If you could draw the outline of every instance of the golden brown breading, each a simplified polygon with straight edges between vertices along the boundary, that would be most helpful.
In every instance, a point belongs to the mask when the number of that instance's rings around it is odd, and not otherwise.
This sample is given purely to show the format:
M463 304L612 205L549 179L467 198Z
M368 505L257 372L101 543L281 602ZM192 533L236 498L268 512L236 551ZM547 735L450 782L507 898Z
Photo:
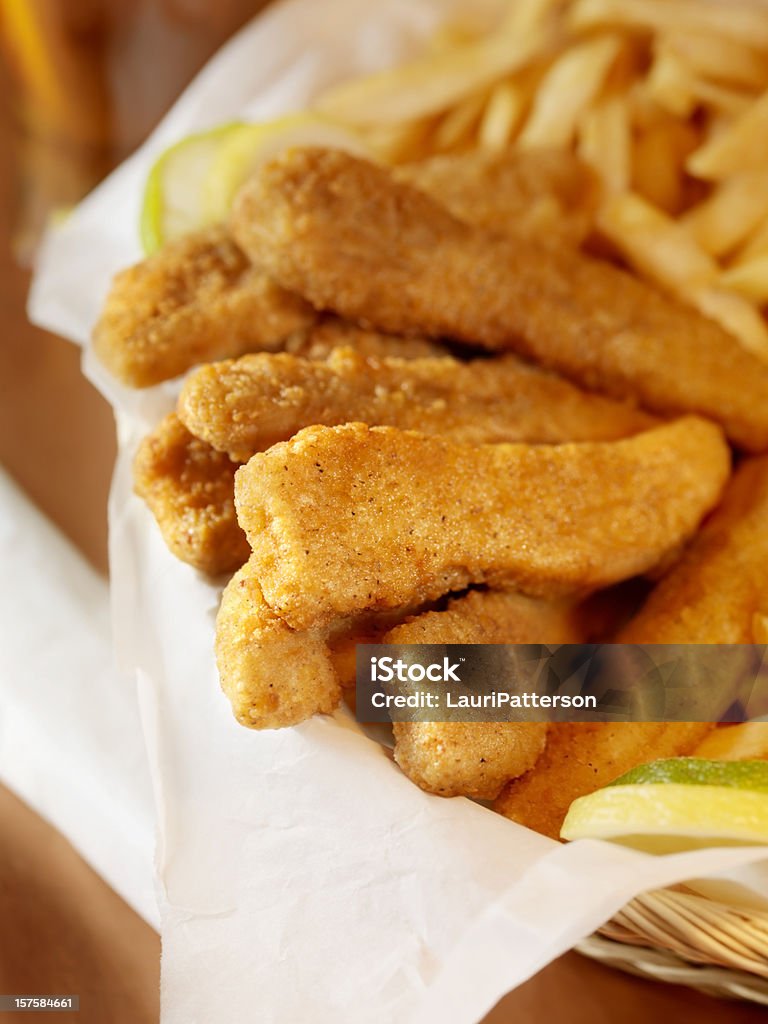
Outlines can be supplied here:
M295 631L274 614L264 600L252 562L247 562L232 578L224 591L216 625L216 656L223 691L230 700L235 717L241 724L258 729L279 728L296 724L316 714L333 712L339 702L343 686L354 680L354 663L350 657L356 643L372 642L397 621L398 616L390 614L377 623L376 618L367 615L341 620L305 631ZM405 607L400 614L404 617L412 610Z
M234 512L234 472L238 466L225 459L206 442L183 428L177 417L160 424L147 438L140 468L146 478L139 483L142 496L151 495L150 507L158 519L162 533L174 554L201 570L213 575L232 571L243 564L250 552ZM393 351L403 353L401 358L446 355L437 344L416 339L398 339L366 331L335 320L316 326L293 339L296 348L306 353L306 358L325 358L340 342L366 353Z
M443 435L459 442L473 444L522 440L532 443L617 439L650 427L655 421L644 413L612 400L588 395L564 380L529 367L513 356L464 363L449 359L412 359L365 357L348 348L334 350L325 362L312 362L286 354L256 354L199 368L186 381L179 399L178 414L190 431L240 462L290 436L306 425L333 425L357 421Z
M754 635L755 616L768 613L768 457L748 459L739 467L724 495L722 503L691 542L680 560L654 589L644 606L617 637L617 642L632 643L745 644L760 642Z
M445 796L463 795L480 799L494 799L505 783L531 769L544 748L547 726L544 722L404 722L394 723L395 759L405 773L421 788ZM425 612L390 630L383 639L386 644L457 644L576 643L583 639L578 608L574 603L541 601L510 592L475 591L449 602L446 610Z
M341 694L340 685L329 656L327 626L303 632L293 630L274 614L264 600L252 564L247 562L232 578L224 591L216 625L216 654L222 688L231 702L234 715L241 724L255 728L278 728L299 723L317 713L331 713L338 704Z
M449 357L449 351L437 341L411 337L405 338L368 330L335 317L323 317L305 331L294 335L286 340L285 351L297 357L315 360L325 359L335 350L342 347L351 349L363 356L390 356L402 359Z
M548 248L527 237L502 238L460 222L426 194L394 179L387 170L336 151L294 148L263 167L237 195L231 221L233 234L248 254L285 287L306 297L319 309L328 309L392 333L448 337L496 350L511 349L588 387L617 397L630 397L659 413L696 412L722 423L732 441L751 451L768 449L768 367L720 327L612 265L586 256L566 245Z
M546 244L559 245L565 244L578 245L584 238L592 225L600 192L598 179L592 170L572 153L563 149L541 149L521 150L510 148L499 151L477 149L461 154L436 156L418 163L402 165L393 169L393 176L426 192L461 221L499 233L509 233L539 238Z
M229 458L192 436L172 412L140 445L134 463L135 490L146 502L156 519L166 544L176 556L203 572L213 575L233 571L247 560L250 550L247 540L236 519L233 498L235 465Z
M443 796L463 796L488 800L495 799L504 785L533 768L545 748L547 733L547 723L529 722L404 722L393 724L395 739L395 760L406 775L423 790Z
M603 787L637 765L654 759L685 755L691 752L714 725L706 722L619 722L615 723L556 723L550 726L545 751L532 771L508 784L496 802L495 809L512 820L557 839L564 819L572 800Z
M585 638L580 606L571 601L547 601L528 597L520 593L505 591L472 591L465 595L451 600L445 609L424 612L389 630L382 640L387 644L520 644L535 643L558 644L577 643Z
M498 444L473 447L393 428L349 424L338 427L312 427L254 457L236 475L236 508L254 552L252 561L268 604L295 629L366 610L423 603L475 583L519 589L541 597L592 590L649 570L695 530L703 515L715 505L729 473L730 457L719 427L691 416L620 441L544 446Z
M284 291L250 263L222 226L199 231L167 244L153 256L117 274L93 336L94 350L107 367L124 383L134 387L146 387L177 376L197 363L239 355L249 351L280 349L288 336L310 325L317 315L305 301Z

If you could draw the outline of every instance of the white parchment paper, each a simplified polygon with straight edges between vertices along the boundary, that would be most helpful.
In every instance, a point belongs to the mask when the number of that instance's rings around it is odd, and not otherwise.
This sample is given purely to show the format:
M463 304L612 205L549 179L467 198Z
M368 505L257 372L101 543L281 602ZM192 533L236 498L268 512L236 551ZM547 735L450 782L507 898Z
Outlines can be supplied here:
M391 1024L472 1024L504 994L581 939L639 891L760 861L746 885L767 895L764 849L726 849L655 858L595 841L560 846L463 799L444 800L424 794L404 778L382 750L344 712L280 732L251 733L236 724L219 689L213 658L213 626L220 590L168 554L147 511L131 493L130 460L143 430L172 405L171 385L133 395L111 381L85 350L85 370L112 402L119 422L120 452L111 501L111 552L114 631L121 664L136 675L158 813L157 856L163 938L162 1004L164 1024ZM146 172L158 150L189 132L242 116L265 117L302 108L320 88L357 72L380 68L414 52L430 31L466 0L289 0L269 10L224 48L192 85L147 144L90 196L45 245L29 305L35 322L85 344L114 270L140 257L137 233L139 201Z

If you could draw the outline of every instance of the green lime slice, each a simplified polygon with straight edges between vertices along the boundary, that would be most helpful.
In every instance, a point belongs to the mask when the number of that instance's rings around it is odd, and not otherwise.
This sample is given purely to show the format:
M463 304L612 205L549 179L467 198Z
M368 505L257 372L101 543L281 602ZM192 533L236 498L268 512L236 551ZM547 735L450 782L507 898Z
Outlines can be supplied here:
M231 123L208 131L188 136L164 151L152 166L146 182L140 217L140 236L144 250L148 255L157 250L168 240L215 222L204 217L201 201L203 184L222 143L249 126L238 123Z
M656 853L718 845L768 843L768 765L765 761L719 762L695 758L677 758L654 762L635 768L605 788L575 800L571 805L561 831L563 839L593 838L608 839Z
M140 235L145 252L150 255L167 241L187 233L226 220L236 191L258 166L290 146L316 146L341 149L359 156L370 157L370 151L355 134L315 115L297 114L260 124L232 123L186 137L163 152L152 167L146 182L140 220Z
M611 786L653 784L674 784L715 786L751 790L768 793L768 761L762 760L732 761L722 761L691 757L684 757L659 760L633 768L610 784Z

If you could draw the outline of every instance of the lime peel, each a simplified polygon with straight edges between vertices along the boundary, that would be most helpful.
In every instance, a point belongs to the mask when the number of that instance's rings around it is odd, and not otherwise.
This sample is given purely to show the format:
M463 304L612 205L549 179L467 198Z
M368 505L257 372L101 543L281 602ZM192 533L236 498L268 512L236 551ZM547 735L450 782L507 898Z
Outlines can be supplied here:
M233 122L185 137L161 153L149 172L145 187L140 217L140 236L146 255L151 254L168 241L181 235L225 221L236 193L248 176L262 163L293 146L318 146L345 150L357 156L371 158L370 150L355 133L317 115L304 113L289 115L270 122L257 123Z
M614 781L610 786L675 784L733 788L768 793L768 760L722 761L691 757L663 759L635 767Z

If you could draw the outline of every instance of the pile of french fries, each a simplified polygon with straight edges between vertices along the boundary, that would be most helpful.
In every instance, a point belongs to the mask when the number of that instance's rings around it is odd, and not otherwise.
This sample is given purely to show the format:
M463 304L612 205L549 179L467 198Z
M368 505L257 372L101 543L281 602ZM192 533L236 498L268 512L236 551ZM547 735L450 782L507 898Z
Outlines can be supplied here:
M500 24L482 26L469 22L444 28L424 56L409 65L340 85L322 95L315 105L320 113L359 132L383 161L402 163L479 147L493 150L508 147L569 147L596 171L603 188L593 227L604 248L642 275L723 326L753 352L768 359L768 32L768 4L762 0L511 0Z

